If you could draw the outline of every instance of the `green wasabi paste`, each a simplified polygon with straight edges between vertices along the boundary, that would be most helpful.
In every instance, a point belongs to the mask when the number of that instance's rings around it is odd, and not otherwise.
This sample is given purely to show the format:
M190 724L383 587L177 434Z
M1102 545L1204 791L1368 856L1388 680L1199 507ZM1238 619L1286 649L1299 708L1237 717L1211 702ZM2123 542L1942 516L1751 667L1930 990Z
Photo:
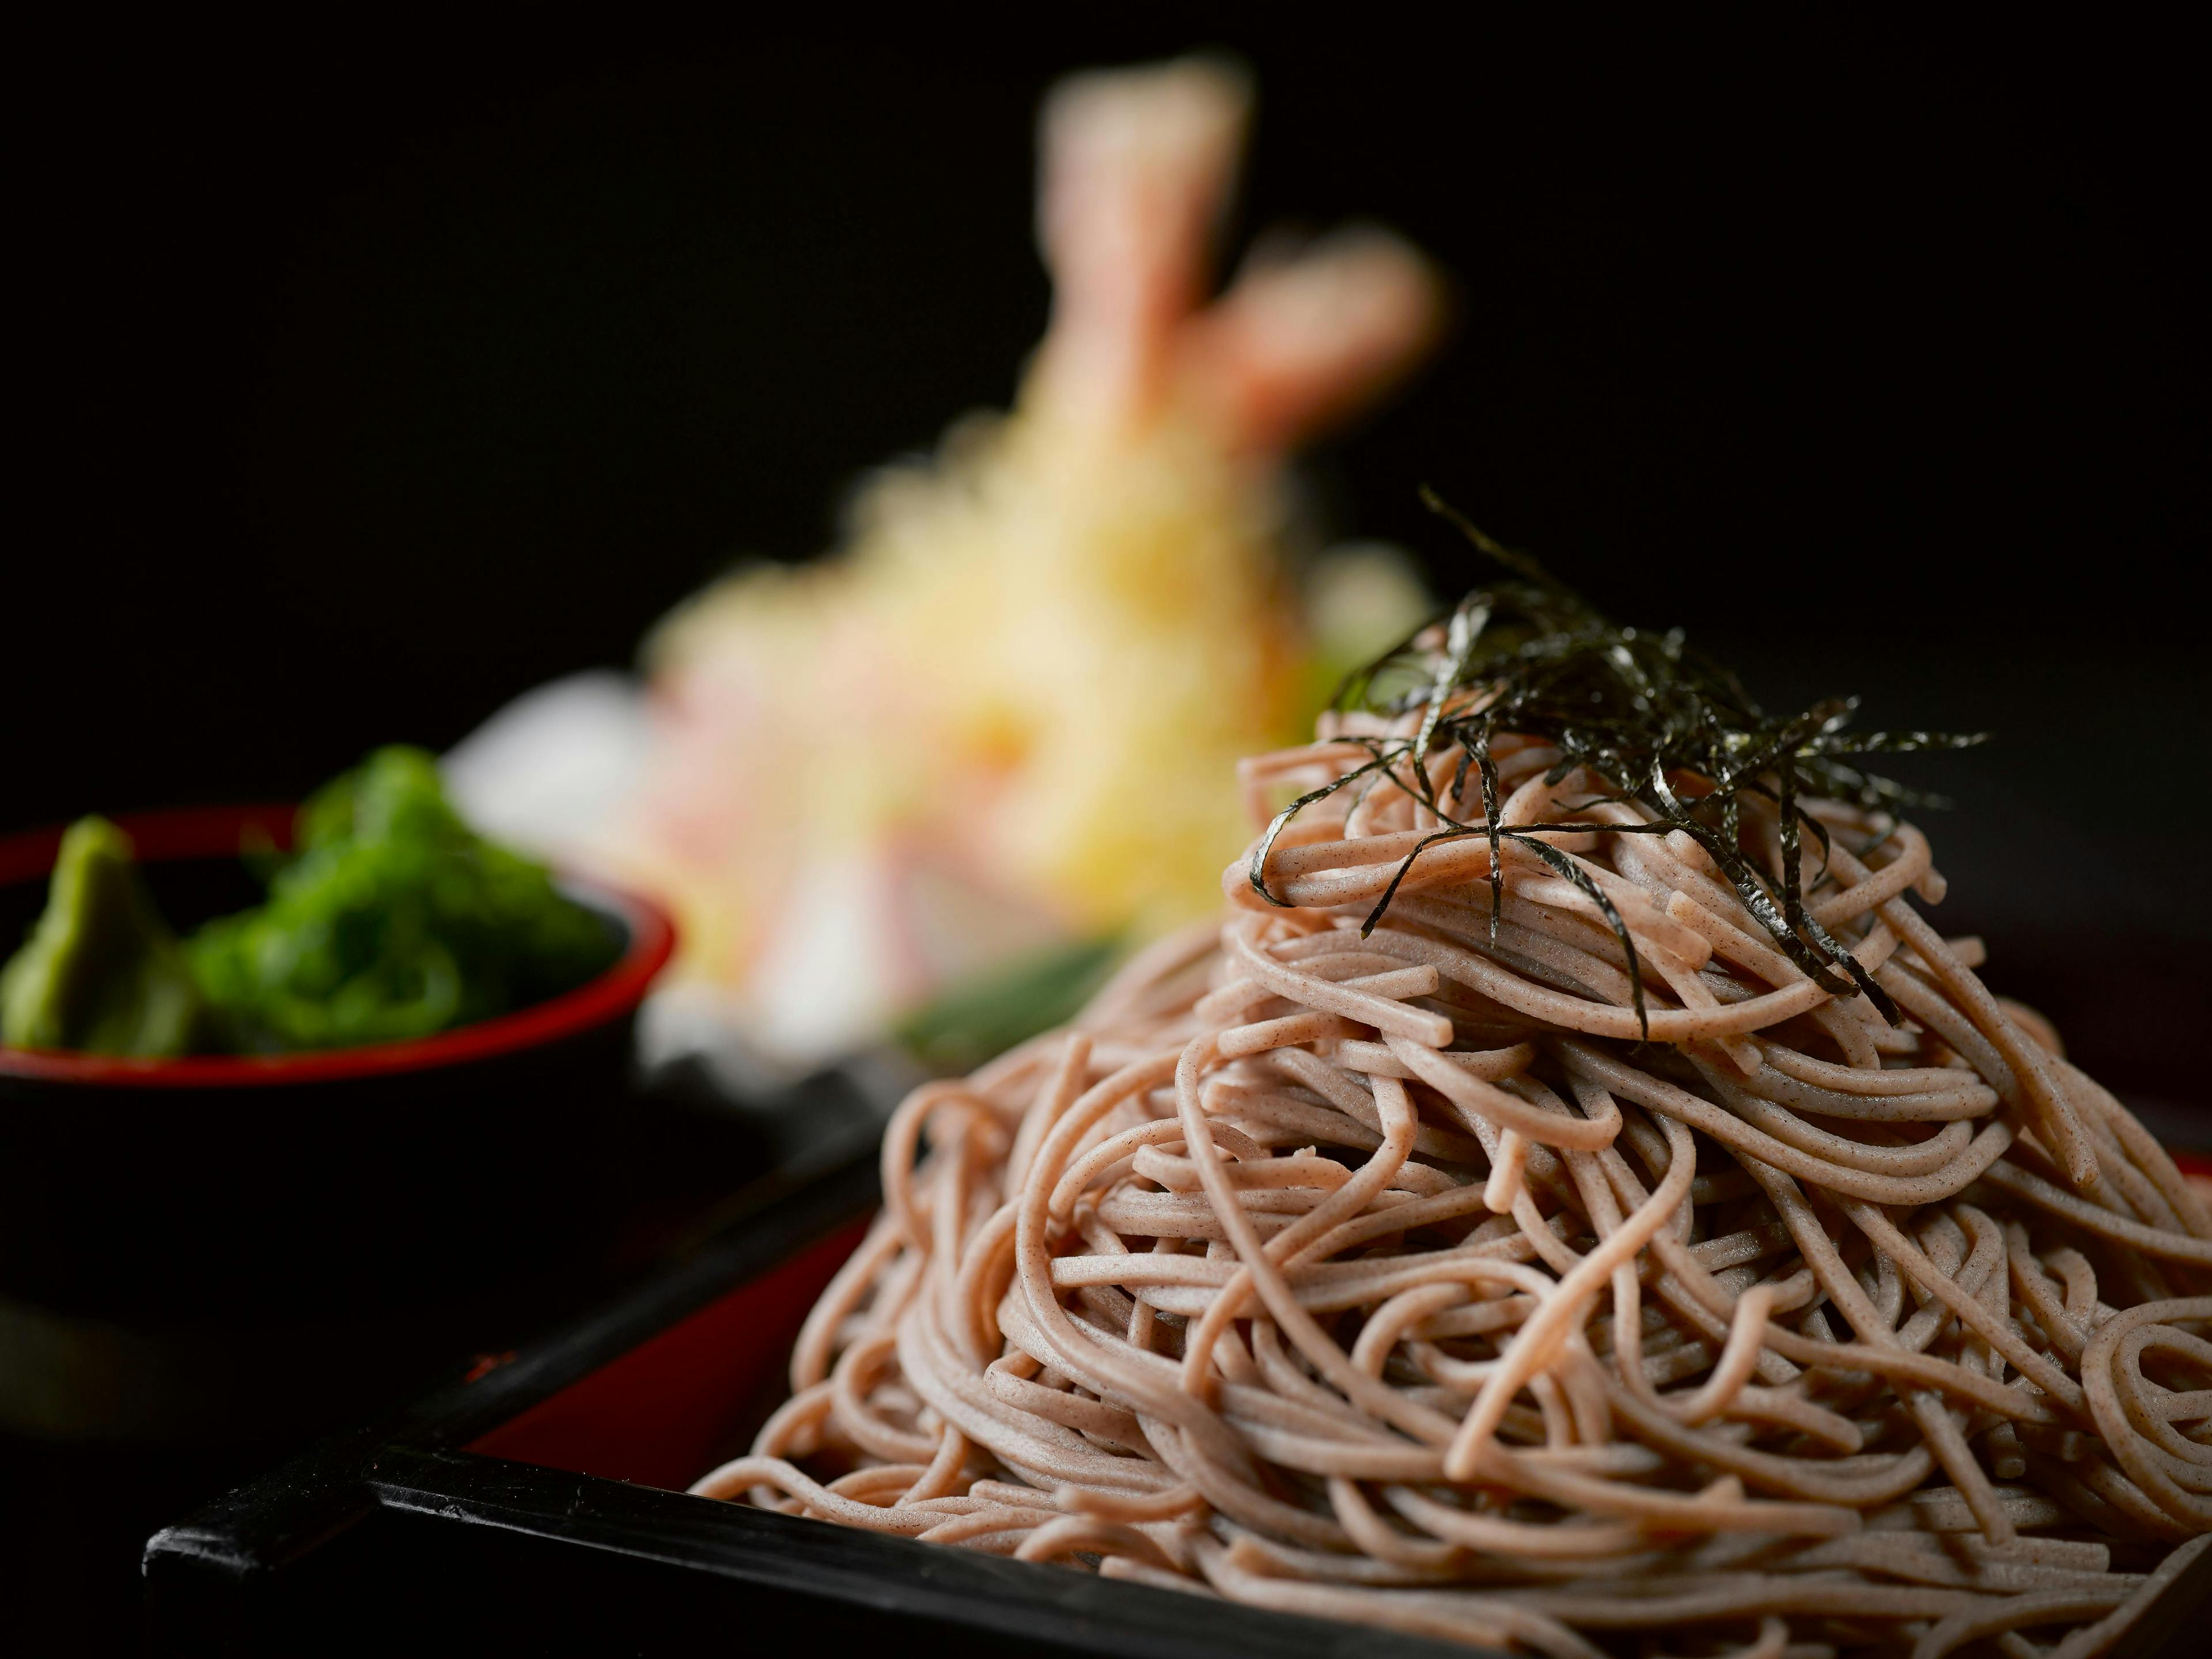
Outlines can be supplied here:
M48 903L29 939L0 974L0 1039L9 1046L147 1058L183 1055L207 1040L210 1013L178 943L159 915L135 866L133 842L117 825L93 816L73 824L64 836L51 881Z
M386 747L318 793L300 810L293 854L275 861L266 903L209 923L180 945L163 924L134 867L130 840L102 818L83 819L65 837L43 917L0 978L0 1036L8 1044L118 1054L173 1055L194 1052L271 1053L348 1047L423 1036L499 1015L571 989L610 966L620 946L606 921L562 895L544 867L477 836L447 800L433 757L416 748Z

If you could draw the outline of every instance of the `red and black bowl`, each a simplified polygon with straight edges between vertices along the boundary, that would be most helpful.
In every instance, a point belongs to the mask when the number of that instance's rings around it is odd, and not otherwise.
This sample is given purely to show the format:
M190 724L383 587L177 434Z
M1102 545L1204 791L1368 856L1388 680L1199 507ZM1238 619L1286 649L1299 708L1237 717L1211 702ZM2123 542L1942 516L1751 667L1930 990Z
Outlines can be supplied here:
M565 880L564 890L603 918L623 947L613 966L580 988L530 1007L421 1040L288 1055L137 1060L0 1048L0 1297L73 1316L125 1322L308 1319L421 1304L542 1262L588 1230L599 1203L594 1181L625 1102L636 1010L674 945L670 921L649 902L592 882ZM246 841L289 844L291 807L201 808L122 817L158 907L180 932L260 897L238 856ZM0 840L0 942L18 940L42 906L61 831L51 829Z

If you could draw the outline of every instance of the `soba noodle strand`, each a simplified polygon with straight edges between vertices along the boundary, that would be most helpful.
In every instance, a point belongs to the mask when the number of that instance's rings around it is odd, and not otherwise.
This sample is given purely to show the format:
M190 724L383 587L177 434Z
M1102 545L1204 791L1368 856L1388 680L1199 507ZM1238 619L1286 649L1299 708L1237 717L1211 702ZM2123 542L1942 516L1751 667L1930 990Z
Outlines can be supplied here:
M1542 744L1498 739L1511 824L1592 823L1556 840L1615 907L1633 960L1588 891L1509 842L1494 934L1483 840L1449 841L1405 871L1386 926L1358 927L1437 816L1399 784L1322 802L1270 856L1271 909L1231 870L1225 921L1152 949L1065 1032L909 1099L884 1137L884 1213L810 1317L792 1361L793 1398L741 1456L694 1488L830 1522L1430 1636L1587 1659L1638 1632L1668 1650L1764 1659L1869 1647L1932 1659L1979 1641L2020 1658L2093 1659L2212 1534L2212 1221L2197 1192L2118 1102L2053 1051L2040 1019L2011 1013L1907 901L1941 889L1919 832L1853 806L1813 803L1832 842L1809 909L1894 997L1904 1023L1892 1029L1786 959L1688 836L1641 835L1644 811ZM1342 743L1263 758L1252 775L1296 785L1343 766ZM1742 845L1776 876L1780 842L1749 808Z

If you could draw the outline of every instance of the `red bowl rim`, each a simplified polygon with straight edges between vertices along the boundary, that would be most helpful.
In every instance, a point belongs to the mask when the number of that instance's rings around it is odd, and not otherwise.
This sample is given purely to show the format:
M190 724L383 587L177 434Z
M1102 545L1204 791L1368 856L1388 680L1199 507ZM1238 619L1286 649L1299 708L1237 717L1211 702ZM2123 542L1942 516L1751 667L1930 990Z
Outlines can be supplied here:
M635 1011L674 951L675 930L667 915L649 899L592 878L562 872L560 879L621 917L629 935L623 954L607 970L577 988L526 1008L421 1039L292 1054L139 1059L0 1047L0 1077L96 1085L186 1089L263 1087L387 1076L481 1060L559 1041L625 1017ZM116 816L114 822L134 839L143 861L155 862L234 855L249 830L266 836L280 847L289 844L295 806L259 803ZM50 874L64 827L51 826L0 838L0 886L21 884Z

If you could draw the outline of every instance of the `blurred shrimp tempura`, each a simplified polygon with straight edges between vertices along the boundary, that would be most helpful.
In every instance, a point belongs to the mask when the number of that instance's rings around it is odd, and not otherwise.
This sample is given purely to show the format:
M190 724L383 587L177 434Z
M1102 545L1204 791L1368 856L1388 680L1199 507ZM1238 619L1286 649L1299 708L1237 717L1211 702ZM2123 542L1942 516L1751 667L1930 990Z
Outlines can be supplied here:
M790 1062L826 1058L878 1036L899 1014L962 978L1056 941L1152 931L1214 908L1220 867L1245 836L1233 763L1286 738L1315 705L1320 659L1377 649L1418 619L1424 597L1403 564L1380 550L1316 568L1358 638L1316 641L1286 568L1285 460L1298 445L1369 403L1425 354L1441 323L1441 288L1414 250L1380 230L1348 230L1249 265L1212 300L1212 240L1231 199L1251 101L1244 77L1217 61L1077 76L1048 95L1041 120L1040 235L1055 289L1050 326L1010 414L964 419L928 462L890 468L866 486L844 550L811 567L747 568L680 607L648 641L650 751L629 804L592 835L587 857L665 896L683 924L687 995L711 994L755 1048Z

